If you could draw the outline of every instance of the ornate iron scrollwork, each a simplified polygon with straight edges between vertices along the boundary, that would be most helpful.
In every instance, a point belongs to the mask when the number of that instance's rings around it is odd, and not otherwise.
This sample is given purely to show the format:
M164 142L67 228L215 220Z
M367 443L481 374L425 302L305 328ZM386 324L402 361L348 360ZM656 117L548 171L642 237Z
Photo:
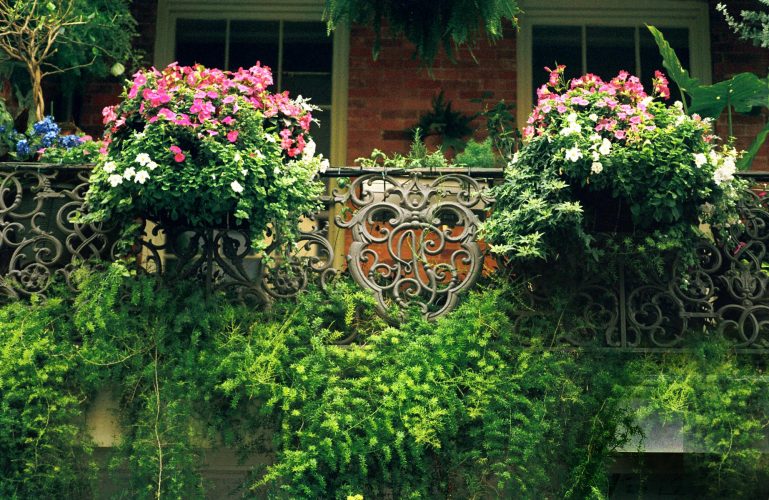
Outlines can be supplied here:
M349 185L334 192L333 200L342 214L336 216L336 225L350 231L352 239L347 256L349 273L358 284L374 292L381 313L385 315L390 306L418 307L427 318L434 318L446 313L454 307L461 293L473 286L481 274L485 258L476 237L481 221L477 212L483 212L493 200L489 198L486 184L464 174L445 174L431 180L418 171L400 178L382 172L365 174L354 178Z

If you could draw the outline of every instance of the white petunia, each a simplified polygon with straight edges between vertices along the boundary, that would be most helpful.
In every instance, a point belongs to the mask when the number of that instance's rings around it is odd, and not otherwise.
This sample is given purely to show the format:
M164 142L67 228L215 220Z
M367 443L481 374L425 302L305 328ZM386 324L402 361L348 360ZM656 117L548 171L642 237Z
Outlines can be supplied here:
M599 149L599 153L602 155L606 155L610 154L612 145L611 146L611 142L608 139L604 138Z
M104 165L103 167L104 171L111 174L115 171L117 166L115 162L113 161L107 161Z
M594 162L599 160L601 155L600 154L599 152L595 151L592 154L592 159Z
M513 155L511 162L511 164L516 164L519 160L520 154L517 150Z
M115 187L123 182L123 178L121 175L117 174L113 174L108 177L108 181L112 187Z
M134 180L136 183L143 184L150 178L149 173L149 172L145 170L141 170L135 174Z
M678 100L673 103L673 105L674 107L680 110L684 109L683 108L683 103L679 100Z
M320 168L319 169L320 173L323 173L327 171L329 167L329 162L327 159L323 159L320 164Z
M591 166L591 171L595 174L599 174L603 171L603 166L601 162L594 161Z
M155 161L151 161L146 164L146 167L151 171L157 168L158 166L158 165Z
M232 189L235 193L242 193L244 189L242 185L236 180L235 179L230 185Z
M566 117L566 121L571 124L575 124L578 118L578 116L577 114L572 112Z
M234 161L239 163L240 162L242 161L242 157L240 153L241 152L236 152L233 157Z
M255 157L259 160L263 160L265 159L265 155L259 150L256 150L255 153Z
M703 153L696 153L693 155L694 159L695 166L699 168L706 164L708 160L706 155Z
M267 133L264 134L264 139L268 142L272 143L276 143L277 141L274 135Z
M575 146L570 149L566 151L565 158L573 162L577 162L579 159L583 157L583 155L579 148Z
M719 155L716 150L711 150L709 154L709 156L711 164L716 165L718 164L719 156Z
M598 121L598 115L594 113L591 113L588 117L591 121L595 122Z
M125 170L123 175L125 179L130 179L135 176L136 172L134 168L133 167L129 167Z
M147 153L140 153L136 155L135 161L138 163L143 166L147 165L148 163L152 161L150 157Z
M241 174L245 176L248 174L248 170L246 169L241 169Z
M316 144L314 141L310 140L310 141L306 143L305 147L302 154L304 159L310 159L310 158L314 157L316 150Z

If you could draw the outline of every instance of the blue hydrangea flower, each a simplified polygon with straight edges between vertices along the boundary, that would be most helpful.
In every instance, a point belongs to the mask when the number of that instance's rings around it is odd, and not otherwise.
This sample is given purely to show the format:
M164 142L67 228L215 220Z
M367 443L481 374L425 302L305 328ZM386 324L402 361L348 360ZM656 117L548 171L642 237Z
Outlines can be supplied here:
M59 126L55 122L52 116L47 116L42 120L37 122L33 125L33 129L36 135L41 135L51 133L58 134L60 130Z
M25 157L29 155L30 153L30 147L29 143L26 139L22 139L17 142L16 149L17 153Z
M82 142L81 137L74 135L59 136L59 145L66 148L66 149L70 149L79 146Z
M56 143L58 137L58 133L53 131L48 131L50 132L46 132L41 140L41 145L46 148L51 146Z

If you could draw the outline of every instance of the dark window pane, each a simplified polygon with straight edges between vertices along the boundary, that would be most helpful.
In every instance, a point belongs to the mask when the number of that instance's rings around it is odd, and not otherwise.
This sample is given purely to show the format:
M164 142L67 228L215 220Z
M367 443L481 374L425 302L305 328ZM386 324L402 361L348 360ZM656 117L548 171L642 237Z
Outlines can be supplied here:
M306 72L331 72L332 66L332 38L327 33L325 24L320 22L284 22L283 70L289 72L301 71Z
M587 72L593 73L605 80L609 80L617 75L619 71L624 70L633 75L636 71L635 48L635 27L586 27Z
M311 135L316 144L316 152L323 154L324 158L330 158L331 136L331 115L329 110L316 110L313 114L313 118L316 118L320 121L320 125L313 123L310 130Z
M532 33L533 37L532 46L532 80L534 96L534 102L536 102L536 90L548 81L549 75L544 68L548 67L553 68L560 63L566 65L565 75L567 79L577 77L582 74L581 50L581 26L533 26Z
M181 65L191 65L199 63L212 68L223 68L225 56L226 21L222 20L178 19L176 27L175 59Z
M279 21L236 21L232 20L230 26L229 69L236 70L240 67L248 68L254 65L258 61L272 69L274 78L277 84L279 33Z
M312 98L312 103L316 105L331 105L331 81L330 74L284 73L282 84L284 90L288 90L293 98L301 93L302 96Z
M648 91L651 92L651 84L655 70L659 70L667 74L667 70L664 69L658 48L650 32L644 26L640 30L641 79ZM684 68L691 70L690 64L689 31L687 28L659 28L668 42L675 51ZM680 100L681 96L679 88L673 81L668 78L670 82L671 100Z

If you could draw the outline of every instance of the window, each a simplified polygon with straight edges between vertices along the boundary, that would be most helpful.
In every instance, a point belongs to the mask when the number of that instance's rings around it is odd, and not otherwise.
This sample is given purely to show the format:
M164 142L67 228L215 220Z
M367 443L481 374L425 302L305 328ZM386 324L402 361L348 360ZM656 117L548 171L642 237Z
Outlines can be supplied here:
M322 122L320 127L314 125L311 131L321 153L337 165L345 163L345 152L347 33L340 31L329 37L321 18L323 3L310 0L285 1L281 3L255 0L247 4L234 0L205 4L192 0L159 0L159 5L155 65L163 66L174 60L184 65L199 63L208 66L231 70L252 66L258 61L272 68L276 91L289 90L292 96L302 95L322 109L313 114Z
M589 72L610 79L623 69L639 76L648 88L655 69L662 69L662 61L654 41L644 24L657 25L677 53L684 66L689 68L693 75L705 82L710 81L709 32L707 2L692 0L648 0L638 7L616 0L591 1L585 0L552 0L545 6L535 6L543 2L523 2L524 14L520 17L521 27L517 51L518 61L518 123L523 125L535 99L536 88L546 82L548 75L542 68L558 63L567 65L566 76L570 78ZM678 94L674 84L670 88L675 98Z

